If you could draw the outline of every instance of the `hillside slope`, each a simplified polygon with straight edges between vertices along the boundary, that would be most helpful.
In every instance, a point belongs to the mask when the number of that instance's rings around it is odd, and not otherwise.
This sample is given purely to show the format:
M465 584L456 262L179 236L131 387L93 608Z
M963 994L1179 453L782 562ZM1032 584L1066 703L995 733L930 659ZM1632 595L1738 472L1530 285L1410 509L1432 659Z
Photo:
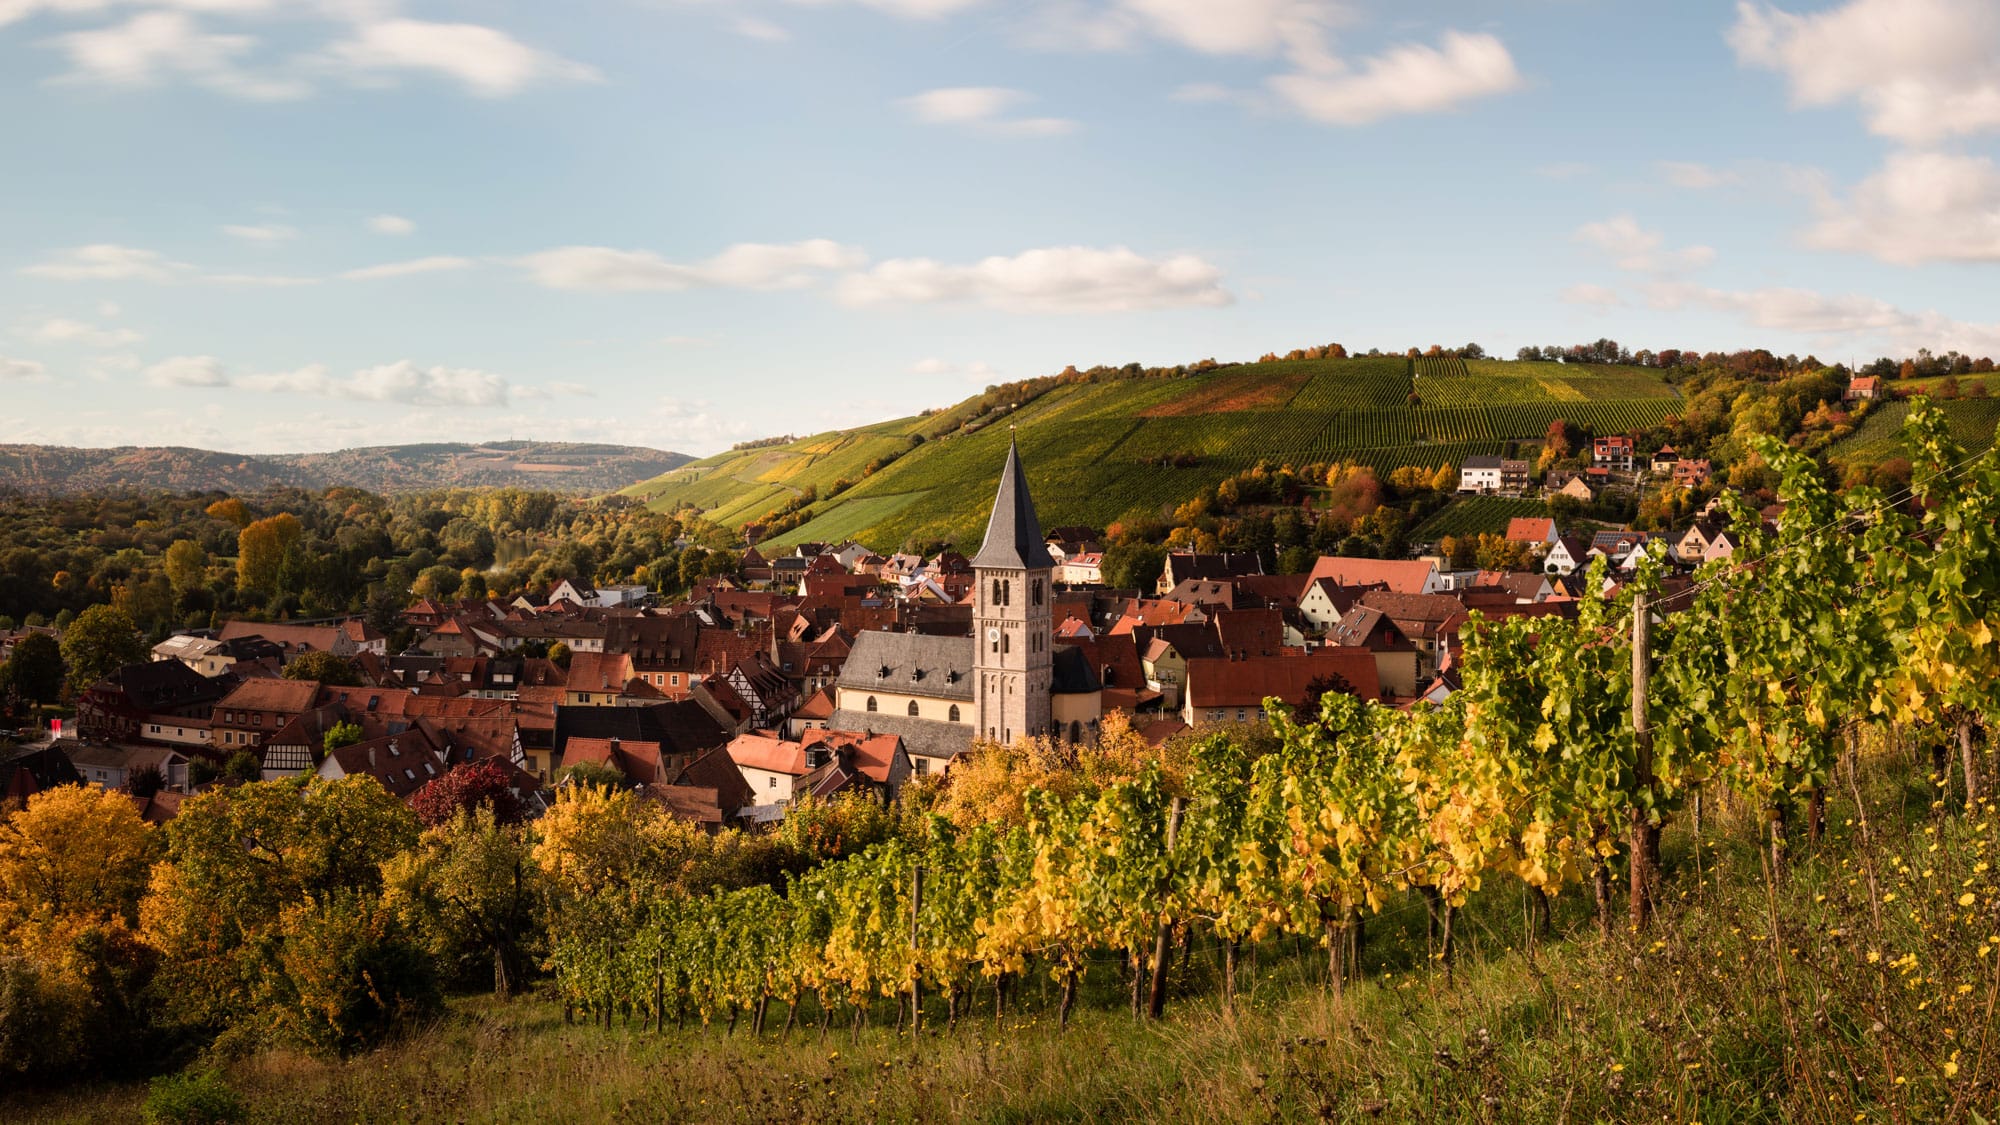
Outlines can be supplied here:
M595 493L613 490L637 477L669 471L690 460L686 454L619 445L507 441L480 444L446 443L358 448L326 453L251 455L178 447L126 447L102 449L33 445L0 445L0 488L43 494L206 490L249 491L277 485L317 489L345 485L380 492L404 492L446 487L525 487Z
M1456 463L1469 455L1502 453L1509 441L1540 438L1557 417L1610 434L1656 424L1679 408L1676 391L1651 371L1511 362L1372 358L1264 362L1190 376L1062 385L983 425L940 435L938 417L914 417L706 458L623 490L661 509L693 503L719 522L738 526L763 516L812 486L819 496L811 521L771 542L857 538L882 551L910 541L942 540L965 548L976 538L1012 432L1018 437L1044 525L1104 523L1182 501L1263 459L1298 464L1352 459L1386 471L1399 466ZM863 467L885 456L897 459L863 480ZM860 482L830 497L840 479Z

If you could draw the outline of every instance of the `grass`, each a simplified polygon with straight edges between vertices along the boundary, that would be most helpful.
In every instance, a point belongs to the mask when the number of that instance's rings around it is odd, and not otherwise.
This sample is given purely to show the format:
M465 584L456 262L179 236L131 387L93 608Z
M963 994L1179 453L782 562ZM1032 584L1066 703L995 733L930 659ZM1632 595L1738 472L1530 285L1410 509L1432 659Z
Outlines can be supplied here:
M1095 963L1068 1030L1055 1026L1054 993L1039 976L1026 982L998 1027L983 995L951 1031L934 1001L920 1042L901 1032L887 1000L855 1031L842 1011L824 1036L809 1002L799 1028L784 1034L779 1006L761 1039L747 1030L569 1026L547 1002L459 999L445 1019L399 1043L343 1061L273 1051L223 1065L259 1121L1101 1121L1348 1121L1971 1122L2000 1103L2000 988L1995 805L1969 817L1949 812L1900 751L1872 759L1868 825L1836 791L1820 843L1797 842L1787 877L1767 883L1755 810L1712 806L1699 840L1685 814L1668 827L1661 914L1645 934L1600 936L1578 887L1556 900L1556 939L1529 945L1520 884L1495 878L1456 917L1460 957L1451 971L1437 961L1422 901L1402 896L1369 920L1362 979L1337 994L1326 988L1321 952L1286 939L1267 940L1246 957L1235 1018L1220 1013L1213 945L1201 940L1176 965L1166 1020L1140 1025L1128 1013L1119 965ZM137 1083L0 1095L0 1118L12 1122L133 1120L146 1088Z
M1403 465L1453 464L1468 454L1498 452L1508 441L1541 437L1556 416L1609 433L1655 425L1679 404L1672 388L1648 372L1543 364L1367 357L1246 364L1197 376L1060 386L979 428L908 445L908 434L934 430L935 420L910 418L712 457L624 490L661 510L691 502L719 521L738 526L780 505L791 491L814 485L825 495L839 478L858 482L838 499L815 507L815 520L786 540L856 538L881 552L912 541L977 542L1010 436L1019 438L1043 523L1103 525L1133 512L1170 508L1260 460L1298 465L1353 460L1387 471ZM867 463L892 454L898 458L866 479L860 473ZM1180 455L1200 462L1169 470L1157 466ZM1414 385L1422 401L1408 401Z

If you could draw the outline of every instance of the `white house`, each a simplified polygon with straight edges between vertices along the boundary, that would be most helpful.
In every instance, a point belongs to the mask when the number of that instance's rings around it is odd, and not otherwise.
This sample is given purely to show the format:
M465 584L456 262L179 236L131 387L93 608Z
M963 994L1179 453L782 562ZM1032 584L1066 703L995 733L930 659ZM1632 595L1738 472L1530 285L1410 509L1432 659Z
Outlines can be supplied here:
M1475 455L1466 457L1461 466L1459 492L1491 493L1500 491L1503 485L1503 460L1500 456Z
M1575 537L1561 536L1550 546L1544 558L1544 571L1549 574L1566 575L1589 565L1589 552L1583 543Z
M1077 585L1102 584L1102 570L1103 554L1099 552L1086 552L1062 559L1055 573L1055 580L1062 583Z
M755 805L783 805L791 802L796 781L812 771L800 742L782 739L768 732L754 731L737 736L727 747L727 752L753 793Z

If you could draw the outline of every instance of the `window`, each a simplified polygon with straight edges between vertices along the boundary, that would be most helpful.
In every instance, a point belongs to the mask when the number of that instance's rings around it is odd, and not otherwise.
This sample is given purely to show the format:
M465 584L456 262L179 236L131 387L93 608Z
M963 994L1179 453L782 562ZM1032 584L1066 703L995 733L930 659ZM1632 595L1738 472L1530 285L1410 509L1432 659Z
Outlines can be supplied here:
M907 713L909 717L919 717L919 705L915 700L911 700L907 707Z
M1034 579L1031 584L1031 592L1032 602L1035 606L1039 606L1043 604L1044 595L1043 582L1041 579Z
M913 764L916 772L920 774L927 774L929 771L929 760L920 756L913 759Z
M1010 652L1011 635L1003 631L1001 639L1001 652L1004 654Z
M1082 731L1080 722L1073 720L1070 725L1069 740L1073 743L1080 742L1082 738Z
M1246 710L1240 707L1237 711L1236 719L1238 722L1242 722L1246 721Z
M776 776L774 775L769 778L769 783L768 787L773 789L777 787L778 780Z
M960 721L961 715L960 709L958 705L954 704L949 707L948 716L949 721L956 723Z
M878 711L878 702L875 697L871 696L867 698L865 708L868 713L874 713Z
M991 603L996 605L1003 604L1002 599L1002 584L1000 579L996 578L992 580L992 590L990 599Z
M670 677L672 686L680 686L680 678L679 674L675 674Z

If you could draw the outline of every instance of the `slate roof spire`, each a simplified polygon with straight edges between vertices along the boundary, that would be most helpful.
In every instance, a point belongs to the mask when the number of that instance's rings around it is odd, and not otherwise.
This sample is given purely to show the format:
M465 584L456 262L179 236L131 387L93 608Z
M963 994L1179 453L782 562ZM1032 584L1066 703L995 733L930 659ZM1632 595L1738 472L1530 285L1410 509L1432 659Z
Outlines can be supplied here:
M1025 569L1048 569L1055 566L1041 531L1025 475L1020 464L1017 444L1010 439L1010 448L1001 476L985 539L971 564L976 568Z

